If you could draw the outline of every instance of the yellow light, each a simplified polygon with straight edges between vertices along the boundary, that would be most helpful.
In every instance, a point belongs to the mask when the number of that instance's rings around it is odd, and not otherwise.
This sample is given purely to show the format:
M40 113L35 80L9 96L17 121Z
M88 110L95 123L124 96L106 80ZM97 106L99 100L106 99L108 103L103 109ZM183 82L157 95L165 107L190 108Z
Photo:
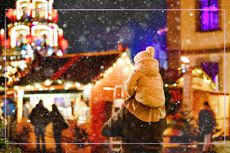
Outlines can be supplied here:
M52 81L48 79L43 83L47 86L50 86L52 83Z
M182 56L181 59L182 62L187 64L191 62L190 61L188 57Z
M47 25L35 25L37 26L33 26L31 30L31 34L32 36L36 36L36 31L47 31L48 35L47 34L48 38L47 36L48 43L52 48L53 44L53 29Z
M81 85L80 83L76 82L75 85L78 89Z
M113 67L110 67L107 72L111 73L113 69L111 68Z
M131 61L127 58L125 59L127 64L131 64Z
M31 88L30 84L29 86L28 84L25 88L28 90L32 89Z
M11 46L13 49L16 45L17 31L20 31L21 34L22 32L23 36L29 35L30 33L30 28L27 26L23 25L19 25L14 27L13 27L10 34L11 38Z
M14 89L17 90L20 88L18 86L14 86Z
M63 82L63 81L59 79L60 80L57 80L58 85L59 84L62 84Z
M126 66L123 70L124 70L125 73L129 73L130 72L130 68Z
M11 71L14 75L17 71L17 69L15 68L10 69L13 71Z
M40 87L41 89L41 85L39 83L35 83L35 87L39 89Z
M124 63L123 59L121 58L118 59L118 64L123 65Z
M168 87L168 84L165 84L165 87Z
M61 50L60 49L57 53L57 56L63 56L63 54Z
M63 30L61 28L58 30L58 34L62 36L63 34Z
M53 35L54 41L54 46L58 46L58 32L59 28L56 24L52 23L47 24L51 27L53 27L53 29L54 37Z
M3 35L4 35L4 29L1 29L0 34Z
M98 85L102 82L98 81L97 80L96 85Z
M64 87L65 90L68 90L70 88L68 87Z
M201 74L203 72L199 69L195 70L197 71L197 73Z
M66 84L65 82L65 89L70 89L68 88L72 87L72 83L71 82L67 82Z
M86 85L85 84L84 89L90 89L94 86L90 83Z
M110 91L110 90L114 90L114 88L110 87L103 87L103 90Z
M127 53L125 51L122 55L122 57L127 57Z
M89 97L91 92L91 90L93 86L91 83L88 84L84 86L83 94L87 97Z

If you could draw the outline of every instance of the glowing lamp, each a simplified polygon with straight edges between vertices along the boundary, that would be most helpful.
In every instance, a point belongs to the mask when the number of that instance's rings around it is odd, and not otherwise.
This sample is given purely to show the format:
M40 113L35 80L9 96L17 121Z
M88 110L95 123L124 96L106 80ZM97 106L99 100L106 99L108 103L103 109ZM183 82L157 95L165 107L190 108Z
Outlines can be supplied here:
M0 42L2 42L2 46L6 46L4 47L9 48L10 46L10 39L9 38L5 40L4 39Z
M57 10L53 10L51 14L51 16L50 20L51 20L55 23L59 22L58 21L58 14Z
M26 38L29 44L30 44L34 41L34 37L31 35L27 35Z
M15 14L13 9L9 9L6 13L6 16L11 20L15 20L16 18Z
M46 86L50 86L52 83L52 81L48 79L47 80L46 79L44 83Z
M0 32L0 40L3 40L4 38L4 29L1 29Z
M117 47L118 51L125 51L125 47L121 44L123 43L118 43Z
M182 62L186 64L190 63L190 61L188 57L182 56L181 59Z
M61 29L58 30L58 35L59 39L63 37L63 30Z
M66 50L68 47L68 41L64 39L62 39L62 41L61 39L59 43L61 50Z

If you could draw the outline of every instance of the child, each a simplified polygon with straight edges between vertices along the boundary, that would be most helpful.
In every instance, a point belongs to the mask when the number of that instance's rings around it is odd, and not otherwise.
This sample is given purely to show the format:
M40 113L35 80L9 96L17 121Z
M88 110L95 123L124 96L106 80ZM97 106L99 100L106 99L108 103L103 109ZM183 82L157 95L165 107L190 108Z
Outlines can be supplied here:
M105 125L102 132L103 136L118 136L122 137L122 152L129 153L136 153L161 152L161 144L163 140L163 133L166 127L166 122L165 99L163 87L163 82L161 76L159 72L159 64L157 60L153 58L154 54L154 47L147 47L145 51L139 52L134 58L135 65L134 69L126 83L125 87L129 98L125 100L125 106L119 110L119 112L112 117ZM129 144L131 143L137 143L135 144Z

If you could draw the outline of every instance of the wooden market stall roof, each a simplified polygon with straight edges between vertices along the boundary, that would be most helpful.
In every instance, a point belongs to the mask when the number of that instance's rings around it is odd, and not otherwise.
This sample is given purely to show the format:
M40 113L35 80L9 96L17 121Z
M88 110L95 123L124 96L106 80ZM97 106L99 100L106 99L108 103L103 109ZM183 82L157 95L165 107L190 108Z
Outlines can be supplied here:
M111 50L113 51L101 52L72 54L68 54L61 57L45 57L38 59L40 60L35 60L31 66L30 71L23 77L20 80L16 85L22 86L35 83L39 83L43 82L48 79L53 80L57 80L59 79L67 81L73 81L78 82L82 84L86 84L91 82L99 77L101 73L102 73L107 69L112 66L115 61L119 58L122 53L122 52Z

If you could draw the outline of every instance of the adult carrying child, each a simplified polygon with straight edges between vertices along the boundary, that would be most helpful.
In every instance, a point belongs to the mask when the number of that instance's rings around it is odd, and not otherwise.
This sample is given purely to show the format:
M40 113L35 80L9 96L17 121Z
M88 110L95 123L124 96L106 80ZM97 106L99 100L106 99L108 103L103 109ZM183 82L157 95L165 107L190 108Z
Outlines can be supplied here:
M122 137L122 146L121 153L156 153L161 152L163 139L163 133L166 127L166 122L165 99L163 87L163 82L161 76L159 72L159 63L154 57L155 52L153 47L147 47L145 51L139 52L134 58L135 65L133 71L126 82L125 86L127 93L128 97L124 102L124 106L106 122L101 133L105 136L112 137Z

